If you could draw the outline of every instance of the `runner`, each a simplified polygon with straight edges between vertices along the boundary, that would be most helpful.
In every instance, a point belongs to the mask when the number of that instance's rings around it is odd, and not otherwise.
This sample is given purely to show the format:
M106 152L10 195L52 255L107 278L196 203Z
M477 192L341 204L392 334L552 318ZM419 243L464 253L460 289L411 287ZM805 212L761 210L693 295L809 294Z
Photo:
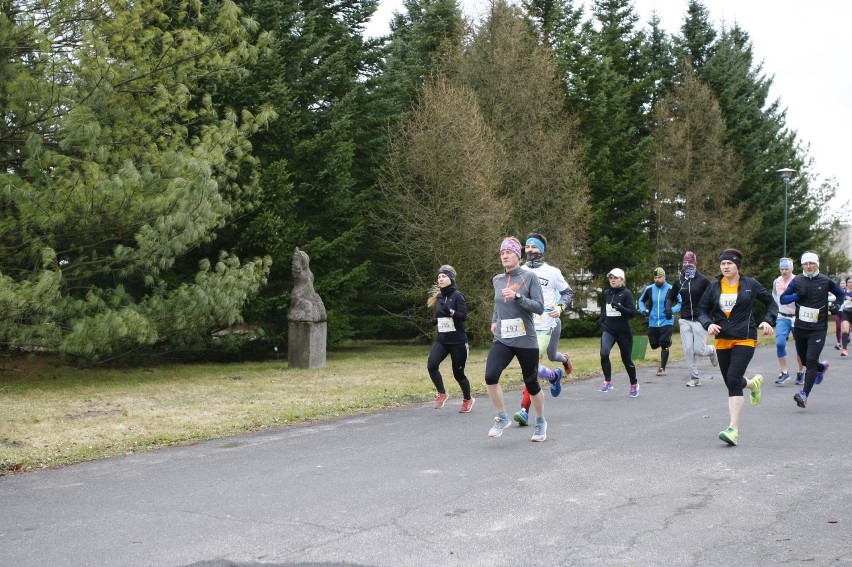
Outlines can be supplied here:
M778 308L770 293L756 280L741 274L742 253L735 249L726 249L719 256L721 274L708 287L699 304L699 321L705 330L715 337L715 350L728 392L729 426L717 436L731 446L738 445L740 419L744 404L743 389L749 389L751 405L758 405L761 400L762 375L755 375L751 380L745 377L746 370L753 356L757 342L757 328L761 329L764 336L772 335ZM757 300L765 304L766 310L765 319L759 325L755 324L754 310Z
M503 239L500 248L500 258L504 272L493 277L495 304L492 319L491 331L494 336L486 361L485 378L488 395L497 412L495 423L489 431L488 438L498 438L511 423L506 409L502 389L499 383L500 376L513 358L517 358L520 365L524 382L529 392L537 416L531 441L542 442L546 439L547 424L544 415L544 400L537 374L539 353L533 318L534 313L541 315L544 311L544 302L540 281L534 273L523 270L520 266L522 252L520 243L514 236Z
M465 374L465 367L468 355L468 340L463 326L468 314L464 295L456 287L456 271L451 265L444 265L439 268L436 285L427 301L428 307L435 307L435 316L431 323L437 327L437 333L427 360L427 371L437 391L434 408L442 409L448 398L439 368L440 364L449 354L451 358L452 372L462 391L463 397L460 413L470 413L475 401L472 397L470 383Z

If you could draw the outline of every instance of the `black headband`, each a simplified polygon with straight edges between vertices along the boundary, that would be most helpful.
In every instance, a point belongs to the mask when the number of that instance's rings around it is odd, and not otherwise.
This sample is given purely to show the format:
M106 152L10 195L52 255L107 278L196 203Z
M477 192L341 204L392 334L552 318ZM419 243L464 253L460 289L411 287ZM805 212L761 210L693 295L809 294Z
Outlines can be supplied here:
M725 260L732 261L739 269L741 264L741 257L733 252L725 251L720 254L719 259L720 262Z

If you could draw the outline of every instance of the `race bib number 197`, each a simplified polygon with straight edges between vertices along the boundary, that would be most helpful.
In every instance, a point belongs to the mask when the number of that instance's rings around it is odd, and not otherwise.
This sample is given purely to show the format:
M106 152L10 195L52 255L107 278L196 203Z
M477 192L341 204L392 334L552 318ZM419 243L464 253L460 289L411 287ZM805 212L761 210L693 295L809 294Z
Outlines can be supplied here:
M501 321L501 338L512 338L526 335L526 329L523 320L519 318L502 320Z

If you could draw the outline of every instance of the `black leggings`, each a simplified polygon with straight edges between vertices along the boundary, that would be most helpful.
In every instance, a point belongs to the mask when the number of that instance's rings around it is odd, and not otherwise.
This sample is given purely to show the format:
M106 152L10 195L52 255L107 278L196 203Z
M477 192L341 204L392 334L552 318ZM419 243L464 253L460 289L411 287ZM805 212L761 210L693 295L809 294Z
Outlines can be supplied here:
M430 351L427 362L427 369L430 377L439 393L446 393L443 382L442 376L439 370L439 365L445 360L448 354L451 358L452 372L462 391L465 400L471 399L471 390L469 381L464 371L468 354L468 345L463 343L449 344L434 342Z
M747 380L745 374L748 366L755 352L755 348L750 346L737 345L730 349L717 349L717 355L720 368L725 383L728 389L728 397L743 397L743 390L747 385Z
M524 348L510 347L499 341L493 341L486 361L485 380L487 385L494 385L498 384L501 374L512 360L516 356L520 365L525 386L531 396L538 394L541 390L537 374L539 359L539 351L537 346L533 348Z
M605 381L611 381L612 368L609 356L612 348L615 344L618 344L622 362L627 372L629 379L631 385L637 384L637 378L636 369L632 359L633 335L622 335L616 336L607 331L604 331L601 338L600 359Z
M804 391L809 395L815 383L816 375L818 371L819 358L825 343L826 330L805 330L797 327L794 337L797 354L801 359L806 368Z

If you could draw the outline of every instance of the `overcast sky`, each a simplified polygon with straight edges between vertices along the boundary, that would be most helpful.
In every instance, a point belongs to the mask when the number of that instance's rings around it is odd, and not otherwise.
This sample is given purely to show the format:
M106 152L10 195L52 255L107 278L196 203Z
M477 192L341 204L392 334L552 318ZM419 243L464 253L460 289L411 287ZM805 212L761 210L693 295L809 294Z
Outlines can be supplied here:
M781 108L787 108L787 126L796 131L800 143L810 146L808 155L815 160L814 169L820 180L835 177L839 186L838 197L833 206L852 203L852 144L849 137L852 130L852 34L848 29L852 21L852 2L845 0L705 0L711 20L718 30L720 22L736 23L747 32L752 40L756 62L763 61L763 75L774 78L770 94L771 100L780 99ZM688 0L633 0L642 25L647 24L653 10L657 11L663 26L669 33L679 33L688 4ZM377 35L388 33L388 23L394 11L403 11L401 0L383 0L366 34ZM465 15L476 20L487 11L488 0L461 0ZM783 184L779 179L779 192L783 195ZM789 164L776 164L781 169Z

